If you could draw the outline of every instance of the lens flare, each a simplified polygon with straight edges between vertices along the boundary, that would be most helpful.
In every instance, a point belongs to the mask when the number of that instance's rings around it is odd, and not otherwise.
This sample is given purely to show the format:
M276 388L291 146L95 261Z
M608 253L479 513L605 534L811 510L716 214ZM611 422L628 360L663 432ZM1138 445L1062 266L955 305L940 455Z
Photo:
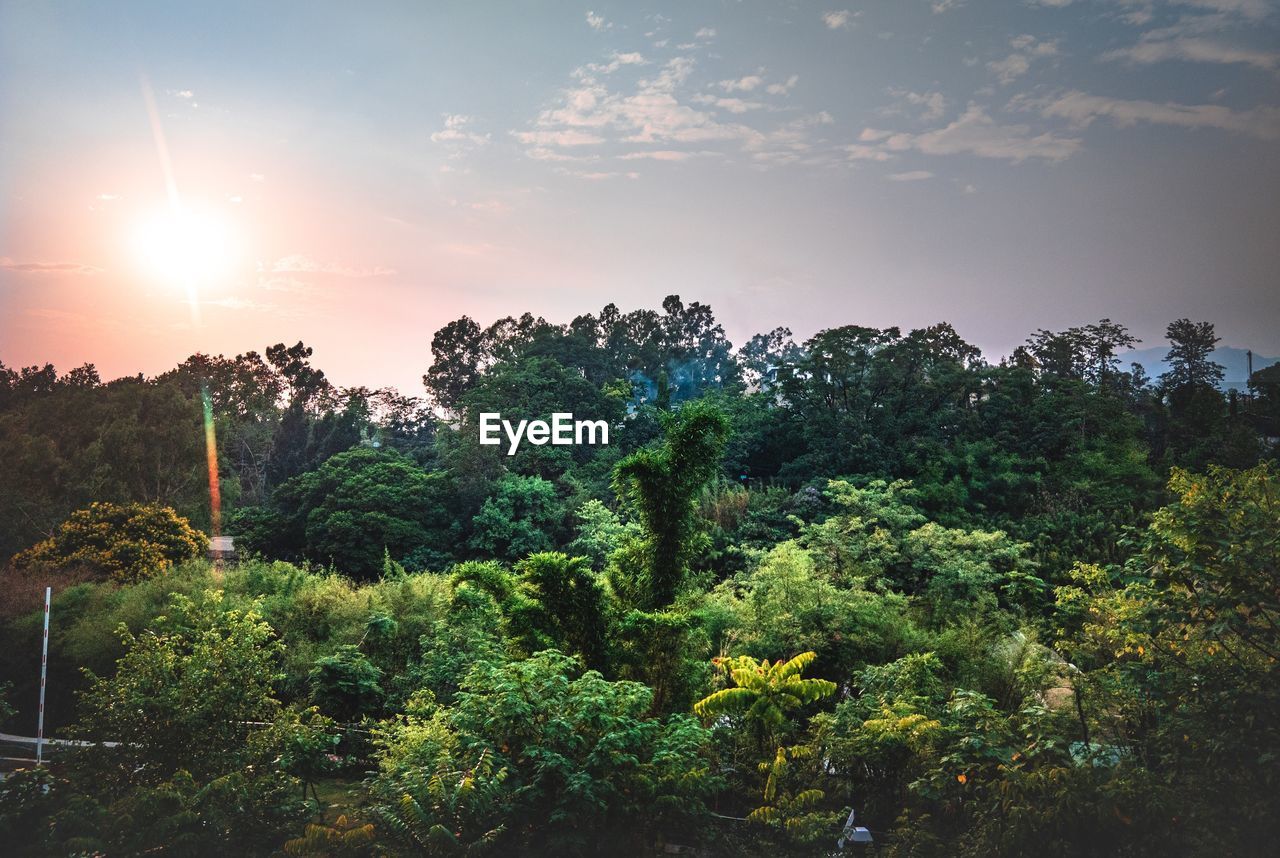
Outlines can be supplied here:
M215 429L212 408L212 401L207 384L203 384L201 392L203 409L208 479L210 495L211 527L211 537L217 539L221 534L221 513L220 492Z

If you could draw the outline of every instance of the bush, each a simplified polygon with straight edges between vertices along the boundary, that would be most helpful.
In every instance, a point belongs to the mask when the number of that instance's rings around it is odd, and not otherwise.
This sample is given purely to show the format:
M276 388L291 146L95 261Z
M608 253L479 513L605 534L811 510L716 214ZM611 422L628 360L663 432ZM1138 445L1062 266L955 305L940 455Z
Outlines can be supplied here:
M177 563L199 556L207 550L208 538L170 508L152 504L129 504L95 503L86 509L76 511L60 526L53 536L16 555L13 564L21 568L36 566L54 567L87 566L120 581L137 581L162 573Z

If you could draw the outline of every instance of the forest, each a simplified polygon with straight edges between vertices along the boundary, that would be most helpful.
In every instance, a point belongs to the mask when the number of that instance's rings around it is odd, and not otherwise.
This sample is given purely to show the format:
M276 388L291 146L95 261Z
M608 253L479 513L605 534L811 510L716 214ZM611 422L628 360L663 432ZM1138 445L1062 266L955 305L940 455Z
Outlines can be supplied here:
M435 332L421 395L332 384L303 342L233 356L195 354L164 374L103 381L94 366L0 368L0 728L12 738L36 734L45 586L53 589L45 719L45 766L32 766L33 745L1 740L0 850L11 855L733 855L1038 856L1271 855L1280 836L1280 468L1280 364L1253 373L1247 390L1223 391L1213 324L1181 318L1167 325L1168 372L1154 379L1122 359L1139 341L1117 321L1035 333L995 363L944 323L911 331L839 325L799 341L783 326L733 347L709 306L670 295L658 310L606 307L559 325L526 313L483 324L464 316ZM608 423L608 445L482 445L480 413L550 421L556 412ZM234 536L235 558L210 559L210 535Z

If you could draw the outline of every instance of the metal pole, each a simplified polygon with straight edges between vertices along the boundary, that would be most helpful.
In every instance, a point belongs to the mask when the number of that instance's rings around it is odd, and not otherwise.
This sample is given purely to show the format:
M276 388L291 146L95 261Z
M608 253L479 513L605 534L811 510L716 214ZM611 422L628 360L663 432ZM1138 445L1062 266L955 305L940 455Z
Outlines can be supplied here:
M45 599L41 670L39 698L37 742L37 755L36 762L37 766L42 765L43 755L45 700L45 695L47 672L47 662L51 598L51 585L46 590Z

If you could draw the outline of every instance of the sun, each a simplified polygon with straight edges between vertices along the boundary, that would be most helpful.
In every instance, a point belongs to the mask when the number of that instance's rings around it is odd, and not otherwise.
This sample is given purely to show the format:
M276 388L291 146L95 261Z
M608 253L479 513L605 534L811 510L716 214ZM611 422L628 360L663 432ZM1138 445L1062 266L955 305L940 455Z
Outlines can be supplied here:
M186 208L179 210L165 210L139 222L134 233L134 247L140 261L148 273L160 280L189 289L218 281L231 273L237 265L239 250L236 234L229 220L212 212Z

